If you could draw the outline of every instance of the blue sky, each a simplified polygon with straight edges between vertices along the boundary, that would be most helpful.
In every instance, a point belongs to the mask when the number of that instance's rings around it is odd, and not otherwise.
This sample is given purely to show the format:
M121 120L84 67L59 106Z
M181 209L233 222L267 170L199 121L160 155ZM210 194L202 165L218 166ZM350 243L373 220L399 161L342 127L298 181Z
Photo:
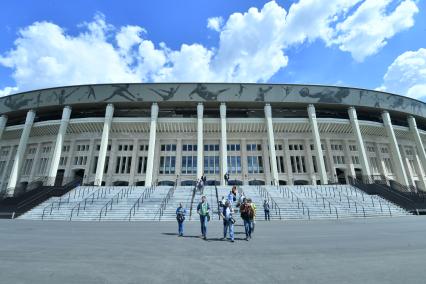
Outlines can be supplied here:
M382 90L409 96L426 101L426 0L307 0L287 1L221 0L209 1L205 0L107 1L4 1L0 2L0 95L46 87L84 83L121 82L206 81L245 82L300 83L340 85Z

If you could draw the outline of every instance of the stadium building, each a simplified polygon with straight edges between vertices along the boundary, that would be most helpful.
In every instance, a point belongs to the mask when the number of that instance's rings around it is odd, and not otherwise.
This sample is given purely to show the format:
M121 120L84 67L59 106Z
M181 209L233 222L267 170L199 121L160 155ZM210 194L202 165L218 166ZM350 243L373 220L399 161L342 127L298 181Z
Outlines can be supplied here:
M150 84L112 84L69 86L31 91L0 98L0 173L1 189L11 195L30 186L38 181L59 185L72 178L81 178L84 185L192 185L204 172L209 184L224 184L224 173L229 172L231 183L247 185L290 185L348 183L350 177L369 177L389 180L411 189L426 190L426 156L424 147L426 139L426 104L410 98L383 92L353 88L313 85L198 83L154 83Z

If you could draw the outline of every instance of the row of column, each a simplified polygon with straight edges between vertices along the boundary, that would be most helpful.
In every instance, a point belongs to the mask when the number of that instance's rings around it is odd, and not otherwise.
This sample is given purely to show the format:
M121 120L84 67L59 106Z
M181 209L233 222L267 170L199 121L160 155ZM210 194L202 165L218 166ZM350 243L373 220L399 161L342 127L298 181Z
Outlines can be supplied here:
M16 153L8 183L9 194L12 194L19 180L19 175L35 115L34 111L30 110L27 114L25 123ZM395 167L395 173L399 182L406 186L410 185L404 165L402 156L395 135L389 113L385 110L382 114L383 122L390 144L392 160ZM53 152L48 175L48 184L53 185L57 172L66 131L70 120L71 108L67 105L63 110L62 117ZM102 183L110 131L115 107L110 103L106 108L105 117L99 154L95 177L95 185L101 185ZM312 136L314 143L314 150L317 157L317 162L319 178L322 184L327 184L328 180L324 163L319 130L314 105L309 105L307 109ZM157 119L159 108L155 102L151 107L151 114L147 168L145 182L146 186L151 186L153 182L154 157L155 151ZM272 110L270 104L266 104L264 108L272 179L273 183L277 184L279 179L276 161L275 142L272 118ZM356 142L362 169L364 175L371 175L371 172L361 133L355 108L351 106L348 110L351 125ZM226 106L223 102L220 106L220 118L221 134L220 138L221 172L221 184L225 183L223 177L227 171L227 140L226 117ZM197 108L197 177L199 178L203 173L203 103L198 103ZM414 139L421 164L426 165L426 154L414 117L410 116L408 120L410 131ZM0 140L6 125L7 116L3 115L0 118ZM421 177L421 183L426 187L426 181Z

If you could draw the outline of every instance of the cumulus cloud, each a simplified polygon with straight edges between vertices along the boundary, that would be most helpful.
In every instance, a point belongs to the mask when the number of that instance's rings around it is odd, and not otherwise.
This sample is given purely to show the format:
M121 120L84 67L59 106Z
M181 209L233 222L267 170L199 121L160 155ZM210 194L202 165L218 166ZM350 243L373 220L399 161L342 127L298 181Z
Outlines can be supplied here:
M414 22L413 16L419 11L416 5L413 1L409 0L402 1L391 13L386 13L386 9L393 0L365 0L356 11L342 22L337 24L336 29L336 36L330 42L338 45L341 50L350 52L355 60L362 61L368 56L372 55L378 52L382 47L386 45L388 39L392 37L397 33L413 26Z
M414 0L404 0L391 6L391 0L301 0L290 6L288 12L275 1L268 2L261 8L250 8L247 12L231 14L226 20L221 17L208 18L207 27L218 32L219 40L215 47L210 48L198 43L183 43L175 50L168 47L166 43L157 44L149 40L147 31L141 26L128 26L116 27L108 24L103 14L96 14L93 20L80 25L81 31L78 35L68 35L63 28L51 22L37 22L20 30L13 48L0 56L0 64L13 70L12 75L17 85L0 90L0 96L18 91L62 85L114 82L143 82L190 81L233 82L237 81L252 82L266 82L289 62L285 49L320 39L328 46L338 46L340 50L351 53L355 60L360 61L377 52L386 45L387 41L397 33L412 26L414 22L413 15L419 11ZM395 7L392 11L388 11L390 6Z
M388 68L383 80L383 85L378 89L404 95L417 99L426 100L426 48L421 48L416 51L408 51L398 56Z
M221 27L223 24L223 18L221 17L212 17L207 20L207 28L208 28L217 32L220 32L221 28Z

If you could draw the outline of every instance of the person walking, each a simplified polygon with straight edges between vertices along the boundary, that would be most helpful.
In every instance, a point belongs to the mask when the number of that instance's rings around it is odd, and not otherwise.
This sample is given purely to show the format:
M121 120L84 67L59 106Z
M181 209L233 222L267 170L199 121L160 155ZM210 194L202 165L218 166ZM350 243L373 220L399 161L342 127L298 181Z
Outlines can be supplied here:
M245 232L246 236L246 240L247 242L250 238L251 240L251 221L250 221L253 217L253 210L251 206L247 201L246 198L241 205L240 208L241 218L243 219L244 223Z
M251 225L251 232L253 235L255 227L256 213L256 206L254 202L253 204L251 197L250 199L249 197L248 202L251 206L253 211L253 217L250 221Z
M210 209L209 205L206 200L206 196L202 196L202 199L200 203L198 204L197 209L197 213L198 213L200 217L201 229L202 236L205 241L207 238L207 222L208 222L210 218L209 213Z
M265 221L270 221L270 208L269 203L265 198L263 205L265 217Z
M181 238L183 235L184 228L183 225L185 218L186 214L186 210L183 206L182 203L179 203L179 207L176 210L176 217L178 224L178 234Z
M235 221L232 216L234 211L229 201L226 201L222 211L221 214L223 220L224 230L223 236L223 240L225 240L227 235L228 230L229 228L229 235L232 243L233 241L234 243L234 225Z

